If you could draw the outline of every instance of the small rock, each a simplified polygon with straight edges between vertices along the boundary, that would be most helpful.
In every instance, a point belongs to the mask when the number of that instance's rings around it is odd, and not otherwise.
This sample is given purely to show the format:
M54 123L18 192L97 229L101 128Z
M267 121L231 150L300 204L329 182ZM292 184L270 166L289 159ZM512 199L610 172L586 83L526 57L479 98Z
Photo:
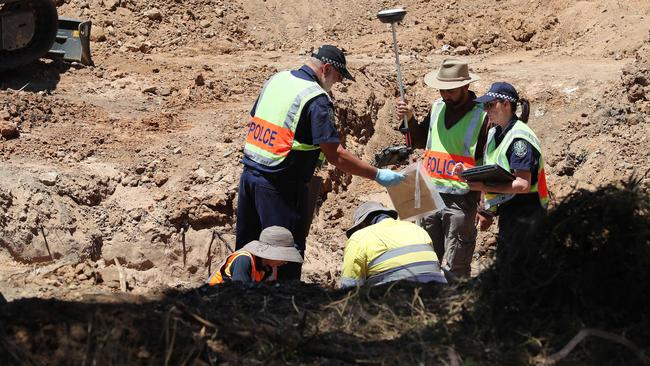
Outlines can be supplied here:
M44 197L42 193L35 193L31 198L31 200L34 204L39 205L43 203L44 199Z
M94 27L91 33L90 40L94 42L103 42L107 40L106 31L101 27Z
M0 136L1 136L6 139L17 138L19 135L17 125L11 122L4 121L0 121Z
M51 186L55 185L58 180L59 176L56 172L47 172L49 173L44 173L39 176L38 179L40 182L47 186Z
M171 88L167 87L162 87L158 90L158 94L162 96L167 96L171 95L172 91Z
M105 7L109 9L111 11L113 11L119 6L120 2L119 0L105 0L104 3Z
M220 18L224 16L224 9L220 8L215 8L214 12L215 16Z
M142 42L138 48L140 52L145 53L150 53L151 51L152 46L151 42Z
M469 55L469 51L468 47L464 46L460 46L455 49L455 54L460 55Z
M153 178L154 182L156 185L156 186L160 187L165 184L168 180L168 176L166 174L160 173L156 173Z
M195 78L194 80L196 85L198 86L202 86L205 85L205 80L203 75L202 74L198 74Z
M155 86L147 86L142 89L143 94L144 93L148 93L155 94L157 93L157 87Z
M155 8L151 8L153 9L148 10L143 13L143 15L152 20L160 21L163 19L162 14L159 9Z
M209 20L205 19L200 22L200 26L203 28L207 28L211 26L211 22Z

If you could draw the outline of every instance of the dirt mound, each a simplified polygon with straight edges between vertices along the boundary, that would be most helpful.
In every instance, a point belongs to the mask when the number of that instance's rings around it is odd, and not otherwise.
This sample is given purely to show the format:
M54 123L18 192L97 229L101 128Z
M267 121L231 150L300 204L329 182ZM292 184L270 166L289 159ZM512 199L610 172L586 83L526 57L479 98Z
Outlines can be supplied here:
M384 2L376 0L357 4L342 0L313 2L309 6L295 1L237 1L233 2L193 0L188 2L97 0L93 1L59 0L59 11L65 15L91 19L94 23L95 52L101 54L118 52L132 55L154 53L186 48L207 47L219 54L237 53L246 50L262 49L267 51L286 50L305 52L326 40L343 45L353 51L373 54L389 46L385 26L376 20L375 13L387 7ZM495 1L477 3L467 0L459 0L445 3L408 0L402 4L409 12L400 29L400 38L404 51L412 53L469 55L521 49L542 49L546 52L567 46L573 52L603 56L626 57L638 44L632 44L629 35L644 31L636 27L648 14L643 1L607 2L595 5L587 3L567 3L563 1L551 1L534 5L516 2L505 4Z

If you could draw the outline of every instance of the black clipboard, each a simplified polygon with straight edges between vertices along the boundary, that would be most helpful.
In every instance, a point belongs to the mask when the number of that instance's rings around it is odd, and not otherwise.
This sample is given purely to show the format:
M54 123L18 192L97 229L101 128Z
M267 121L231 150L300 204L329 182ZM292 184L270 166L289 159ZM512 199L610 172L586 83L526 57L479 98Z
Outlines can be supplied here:
M463 171L461 175L465 180L470 181L482 182L491 183L497 183L510 182L516 179L514 175L498 165L494 164L495 165L485 165L472 168Z

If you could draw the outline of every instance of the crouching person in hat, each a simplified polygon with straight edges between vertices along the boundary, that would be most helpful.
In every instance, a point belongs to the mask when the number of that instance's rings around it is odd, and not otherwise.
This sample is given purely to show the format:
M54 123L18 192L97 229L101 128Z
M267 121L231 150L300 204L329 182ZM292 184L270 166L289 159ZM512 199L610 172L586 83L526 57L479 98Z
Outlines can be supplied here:
M259 239L251 241L242 248L228 256L218 269L209 279L209 285L213 286L227 281L248 282L260 282L277 280L277 269L289 262L302 263L303 259L296 248L291 232L285 228L277 226L272 226L263 230Z
M424 81L430 87L439 90L441 98L433 102L429 112L422 121L418 122L411 104L407 101L397 103L397 114L401 120L406 115L414 149L424 147L423 164L433 184L441 195L446 207L425 218L422 225L432 238L436 253L441 258L443 269L454 277L470 277L470 266L476 242L477 231L475 222L480 193L470 191L468 184L456 176L453 172L454 165L462 161L468 168L479 164L483 156L483 150L487 136L487 129L486 115L480 103L475 103L476 94L469 89L471 83L480 80L478 76L469 72L467 63L457 59L445 59L437 71L433 71L424 76Z
M346 233L348 240L345 248L342 275L340 286L344 288L361 285L365 283L376 285L399 280L405 280L424 283L433 281L443 283L447 283L444 275L440 268L437 256L433 249L431 240L427 232L415 224L397 219L397 212L387 208L378 202L370 201L358 207L353 216L353 225Z

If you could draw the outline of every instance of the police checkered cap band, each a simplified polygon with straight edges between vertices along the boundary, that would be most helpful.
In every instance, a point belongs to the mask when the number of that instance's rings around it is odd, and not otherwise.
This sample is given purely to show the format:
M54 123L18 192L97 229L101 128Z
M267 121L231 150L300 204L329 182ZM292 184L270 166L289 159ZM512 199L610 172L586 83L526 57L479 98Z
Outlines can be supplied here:
M317 55L317 58L324 62L332 65L338 69L345 69L345 65L343 63L335 61L329 58L321 56L319 58Z
M492 92L487 92L486 95L489 96L500 99L506 100L511 102L515 102L518 100L510 96L504 94Z

